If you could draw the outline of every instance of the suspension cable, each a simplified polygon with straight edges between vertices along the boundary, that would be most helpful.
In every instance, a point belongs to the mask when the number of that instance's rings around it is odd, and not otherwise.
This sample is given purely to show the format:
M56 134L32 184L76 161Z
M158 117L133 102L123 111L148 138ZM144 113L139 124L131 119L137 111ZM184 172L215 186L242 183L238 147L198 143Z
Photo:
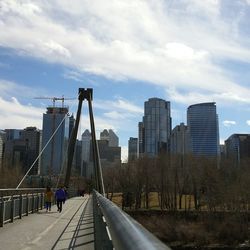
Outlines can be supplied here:
M43 152L46 148L52 139L55 135L62 124L65 120L67 116L67 113L56 129L46 144L37 157L33 163L24 176L17 186L16 189L18 189L28 174L38 160L42 154Z

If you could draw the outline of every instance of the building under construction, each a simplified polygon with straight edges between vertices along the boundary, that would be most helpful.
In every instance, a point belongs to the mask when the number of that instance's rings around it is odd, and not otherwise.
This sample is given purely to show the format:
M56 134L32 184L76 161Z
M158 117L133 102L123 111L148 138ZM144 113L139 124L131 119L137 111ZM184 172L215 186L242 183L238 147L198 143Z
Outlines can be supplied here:
M41 162L40 175L51 176L59 175L62 171L63 166L66 164L67 157L66 155L69 138L70 131L69 130L69 122L70 118L68 114L69 108L65 106L57 107L54 105L47 108L47 112L43 116L42 142L42 148L46 147L41 157Z

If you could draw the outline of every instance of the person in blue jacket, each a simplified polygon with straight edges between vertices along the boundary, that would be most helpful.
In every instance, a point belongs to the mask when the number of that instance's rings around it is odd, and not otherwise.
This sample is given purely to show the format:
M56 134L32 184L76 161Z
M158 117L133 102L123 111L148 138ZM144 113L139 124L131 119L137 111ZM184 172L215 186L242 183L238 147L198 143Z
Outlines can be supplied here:
M62 204L65 200L66 199L66 195L64 189L61 187L56 191L55 196L56 198L58 211L61 212L62 210Z

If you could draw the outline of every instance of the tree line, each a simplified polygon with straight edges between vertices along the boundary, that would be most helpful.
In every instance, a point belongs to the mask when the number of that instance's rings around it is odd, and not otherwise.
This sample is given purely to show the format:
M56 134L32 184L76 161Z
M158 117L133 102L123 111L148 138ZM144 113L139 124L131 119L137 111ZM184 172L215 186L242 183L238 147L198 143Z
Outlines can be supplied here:
M213 158L197 157L190 155L172 155L162 154L155 158L150 158L146 156L122 165L121 167L115 167L105 168L103 173L105 186L109 198L112 199L114 194L120 192L125 202L124 206L132 207L137 210L141 208L150 209L150 194L154 193L157 194L158 205L160 209L173 210L188 209L216 211L244 211L249 210L250 200L250 189L248 188L250 181L250 159L241 160L240 164L235 166L234 162L229 159L217 159ZM191 201L193 206L190 205Z

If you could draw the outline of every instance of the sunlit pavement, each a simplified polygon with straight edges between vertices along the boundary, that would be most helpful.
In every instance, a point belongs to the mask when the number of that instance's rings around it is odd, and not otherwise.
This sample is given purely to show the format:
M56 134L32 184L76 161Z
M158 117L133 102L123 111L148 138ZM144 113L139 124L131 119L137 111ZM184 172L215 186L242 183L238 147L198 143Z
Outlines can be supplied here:
M25 216L21 219L16 220L12 223L5 224L3 228L0 228L0 250L14 250L19 249L23 250L38 249L54 249L58 250L69 249L79 249L94 250L94 230L93 219L92 196L85 195L84 197L77 197L67 200L63 206L62 212L58 213L56 205L52 206L52 210L46 213L46 209L41 210L37 213L31 214L29 216Z

